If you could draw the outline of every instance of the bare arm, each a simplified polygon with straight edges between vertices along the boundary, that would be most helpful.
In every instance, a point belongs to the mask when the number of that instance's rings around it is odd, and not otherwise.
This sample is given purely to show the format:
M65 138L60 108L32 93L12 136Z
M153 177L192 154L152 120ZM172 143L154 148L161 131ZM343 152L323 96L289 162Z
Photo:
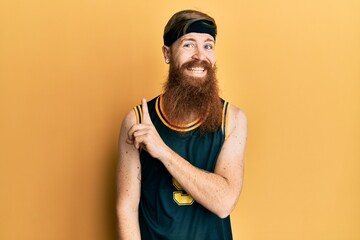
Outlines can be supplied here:
M208 173L194 166L173 151L162 141L151 122L147 112L146 102L143 101L143 124L137 125L130 129L128 143L132 142L136 148L142 146L154 157L160 160L165 166L170 173L179 183L195 200L214 213L223 218L229 215L235 206L240 194L242 188L243 176L244 155L247 131L246 117L242 111L231 105L229 124L230 133L223 146L216 165L214 173Z
M215 169L214 173L205 172L193 166L187 161L172 151L167 152L160 159L171 174L192 197L206 208L223 218L228 216L234 208L240 195L242 187L243 178L244 155L246 136L246 121L245 116L241 111L232 106L230 113L230 127L231 131L221 150Z
M126 144L127 134L129 130L136 122L135 112L131 111L126 116L122 124L119 139L119 153L117 179L117 212L119 232L119 239L123 240L132 239L140 239L140 234L138 218L138 209L140 197L141 171L141 167L139 157L139 151L132 145Z

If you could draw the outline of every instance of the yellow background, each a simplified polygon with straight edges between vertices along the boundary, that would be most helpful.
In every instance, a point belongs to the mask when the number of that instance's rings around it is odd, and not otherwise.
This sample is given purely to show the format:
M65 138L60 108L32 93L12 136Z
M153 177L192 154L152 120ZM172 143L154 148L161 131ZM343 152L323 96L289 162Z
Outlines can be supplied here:
M234 238L242 240L298 240L302 239L347 240L360 240L360 10L360 0L306 0L302 1L272 0L233 1L187 0L120 1L78 0L0 0L0 239L55 240L99 240L116 238L115 189L117 138L122 118L143 97L150 99L160 92L167 73L161 52L163 27L173 13L186 8L193 8L209 13L217 20L219 31L216 47L219 79L223 97L246 111L249 125L244 188L237 207L232 215Z

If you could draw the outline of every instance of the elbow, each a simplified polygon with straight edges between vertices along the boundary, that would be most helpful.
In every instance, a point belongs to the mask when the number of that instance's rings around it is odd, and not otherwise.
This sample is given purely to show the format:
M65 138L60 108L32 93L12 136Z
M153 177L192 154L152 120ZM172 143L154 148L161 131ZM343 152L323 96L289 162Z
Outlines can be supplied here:
M221 200L220 200L219 204L216 205L219 206L215 209L214 210L214 214L216 214L219 218L223 219L228 217L231 214L235 207L238 201L240 193L239 193L234 196L230 198L227 199L227 201L223 199Z
M214 214L218 216L219 218L224 219L228 217L231 214L235 207L237 201L231 201L231 202L223 204L219 204L220 207L214 211Z
M228 217L233 210L235 208L231 206L232 207L228 207L224 206L222 208L215 212L215 213L219 218L223 219Z
M223 219L227 218L230 214L230 212L224 212L226 211L216 214L219 218Z

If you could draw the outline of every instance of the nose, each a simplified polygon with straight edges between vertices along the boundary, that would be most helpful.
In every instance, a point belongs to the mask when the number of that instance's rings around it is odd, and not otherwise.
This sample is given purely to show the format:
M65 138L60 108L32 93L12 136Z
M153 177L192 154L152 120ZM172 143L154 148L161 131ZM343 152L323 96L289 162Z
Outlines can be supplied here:
M194 53L192 57L194 59L202 61L206 59L206 56L204 52L204 49L200 48L196 47L198 48L195 48Z

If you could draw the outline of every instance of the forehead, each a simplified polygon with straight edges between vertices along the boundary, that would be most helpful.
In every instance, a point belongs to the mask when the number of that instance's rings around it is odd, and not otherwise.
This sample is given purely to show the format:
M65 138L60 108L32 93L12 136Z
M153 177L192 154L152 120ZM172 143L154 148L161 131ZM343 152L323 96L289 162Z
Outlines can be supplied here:
M203 33L197 33L193 32L186 34L181 37L176 41L181 42L185 40L191 40L201 42L207 42L205 41L215 42L213 36L209 35L211 34Z

